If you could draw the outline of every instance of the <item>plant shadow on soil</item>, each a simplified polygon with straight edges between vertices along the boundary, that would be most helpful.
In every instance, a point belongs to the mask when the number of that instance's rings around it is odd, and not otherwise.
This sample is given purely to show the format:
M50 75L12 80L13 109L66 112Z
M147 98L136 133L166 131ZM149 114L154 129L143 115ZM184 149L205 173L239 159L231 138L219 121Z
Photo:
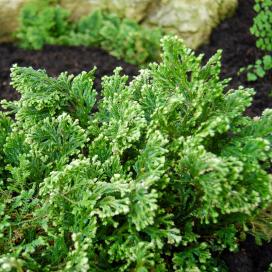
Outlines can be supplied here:
M16 63L20 66L31 66L36 69L40 68L46 69L50 76L56 76L64 71L75 75L84 70L90 70L95 66L97 67L96 78L93 86L99 91L101 88L101 77L105 75L110 75L115 67L121 66L125 74L129 75L130 79L134 76L138 74L138 67L128 64L109 55L104 51L98 48L51 46L46 46L42 51L29 51L17 48L14 44L0 44L0 99L14 100L19 99L19 94L9 85L10 81L9 75L12 64ZM213 32L210 44L204 46L197 51L197 53L205 53L206 60L211 56L219 49L223 49L222 64L222 78L230 77L234 79L230 82L230 88L236 88L240 85L247 87L255 88L256 92L252 106L247 110L247 114L251 116L259 116L265 108L272 108L272 98L270 94L272 90L272 73L268 74L265 78L252 83L246 81L245 75L237 76L239 69L255 62L256 59L261 56L261 52L255 47L255 40L252 36L249 31L254 15L252 8L254 0L240 0L238 9L234 16L226 20ZM230 272L265 272L272 261L272 243L257 246L253 238L249 237L246 241L241 244L239 253L234 253L224 252L222 256L228 267Z

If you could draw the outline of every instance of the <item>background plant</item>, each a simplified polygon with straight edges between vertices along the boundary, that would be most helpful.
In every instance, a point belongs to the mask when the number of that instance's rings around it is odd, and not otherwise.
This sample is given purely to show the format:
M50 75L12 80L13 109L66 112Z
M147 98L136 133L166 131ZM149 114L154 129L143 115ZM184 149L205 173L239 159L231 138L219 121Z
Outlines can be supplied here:
M254 11L255 9L256 15L254 19L253 18L254 23L250 30L253 35L257 38L256 43L257 48L263 50L265 55L261 59L256 60L255 64L250 65L246 68L242 68L240 72L247 71L247 77L249 81L254 81L265 76L268 71L272 69L272 54L271 56L272 50L272 0L255 0Z
M33 49L37 50L42 48L46 44L58 44L59 37L68 35L71 27L68 19L69 15L69 12L59 6L48 1L39 1L37 2L31 2L23 7L19 19L19 23L20 23L18 31L15 34L16 38L20 41L20 47L28 49Z
M132 64L142 64L159 59L160 49L159 43L162 33L158 28L149 29L142 26L132 20L119 18L118 16L100 11L95 11L88 16L84 16L76 23L69 21L69 12L56 4L48 3L41 6L39 2L26 5L22 10L20 17L20 25L18 30L15 35L19 41L20 46L27 49L40 49L46 44L69 45L75 45L96 46L101 47L115 56L123 59Z
M242 233L251 232L251 220L265 211L271 201L271 175L267 172L271 165L272 110L266 110L260 118L252 119L244 115L244 111L251 103L254 91L250 89L227 90L228 80L220 80L221 52L216 53L203 67L202 55L197 56L175 37L166 37L162 40L163 54L161 64L152 64L127 86L128 76L121 76L119 67L112 76L103 78L102 98L98 103L98 111L94 112L96 92L93 88L94 71L84 72L75 77L63 72L58 78L51 78L42 70L13 66L11 74L13 87L22 94L19 102L3 102L3 106L11 113L0 113L0 160L1 164L0 203L0 267L5 271L136 271L224 271L224 267L216 257L223 249L236 250Z

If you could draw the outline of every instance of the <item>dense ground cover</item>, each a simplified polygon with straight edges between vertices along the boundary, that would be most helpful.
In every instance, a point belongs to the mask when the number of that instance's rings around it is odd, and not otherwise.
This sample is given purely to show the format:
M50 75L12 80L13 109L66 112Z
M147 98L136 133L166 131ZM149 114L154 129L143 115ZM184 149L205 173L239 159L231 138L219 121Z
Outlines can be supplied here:
M257 92L253 101L253 106L246 112L251 115L260 115L263 109L269 106L271 102L269 95L269 91L271 84L269 75L264 80L253 83L246 83L244 76L236 77L236 73L240 67L244 66L252 61L260 52L254 48L255 42L246 29L249 26L252 15L247 1L240 1L240 7L236 17L222 24L215 32L213 36L211 45L205 47L200 50L209 53L214 53L215 49L222 47L224 49L223 56L223 67L222 72L223 76L234 76L230 86L235 87L241 84L256 87ZM67 70L76 74L82 70L88 69L93 66L93 59L99 59L100 57L96 58L92 52L98 52L101 57L105 56L104 63L110 63L102 51L84 48L79 48L46 47L44 53L38 52L29 54L25 51L15 48L11 45L3 45L1 50L10 50L12 57L9 59L10 65L16 57L20 65L32 65L33 62L36 68L41 67L48 67L52 75L58 75L60 71ZM249 239L242 247L242 250L235 256L225 255L225 259L229 265L231 271L265 271L271 258L269 256L271 253L271 247L268 245L263 247L265 254L257 246L254 250L254 243ZM124 65L129 69L126 71L132 75L137 73L137 67ZM60 62L60 66L53 61L55 56L61 56L64 60L64 64ZM99 65L98 75L103 74L106 70ZM49 58L46 64L40 61L40 57L46 59L50 55L52 59ZM83 55L91 56L92 59L83 58L85 61L81 61ZM237 34L233 36L233 28L235 25L237 29ZM81 53L80 58L77 58L78 52ZM112 65L107 72L111 73ZM257 257L255 256L256 251L260 253ZM98 80L96 87L100 89ZM5 84L7 90L12 89ZM109 57L109 60L116 61ZM67 57L67 53L71 55L71 56ZM8 79L6 75L5 81ZM265 255L263 259L261 255ZM4 68L7 69L7 64ZM62 49L64 53L61 53Z
M120 69L115 69L114 74L103 78L101 98L95 111L96 91L93 87L94 71L84 72L75 77L63 72L56 78L48 77L45 71L15 66L11 69L12 86L22 94L20 100L12 102L3 101L3 106L9 113L1 115L1 175L2 221L0 225L2 232L0 243L3 256L0 260L2 268L9 269L40 271L151 271L225 271L225 266L215 255L226 249L233 251L237 249L241 237L251 232L259 239L266 235L261 227L253 228L253 222L257 222L272 199L271 178L269 172L271 156L272 110L265 110L260 118L254 120L242 114L251 103L254 90L240 87L226 92L229 80L220 80L221 54L217 53L203 66L201 56L197 56L175 37L165 37L162 41L163 56L160 64L154 63L144 70L127 85L128 76L120 76Z

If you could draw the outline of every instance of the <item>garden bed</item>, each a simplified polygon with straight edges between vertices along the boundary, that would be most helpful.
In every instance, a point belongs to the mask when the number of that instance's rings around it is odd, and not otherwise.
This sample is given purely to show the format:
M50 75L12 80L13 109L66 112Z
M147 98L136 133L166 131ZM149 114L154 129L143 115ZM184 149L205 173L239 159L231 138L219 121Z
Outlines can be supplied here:
M84 70L91 70L93 66L97 67L95 86L99 91L100 87L100 81L102 76L112 74L113 69L117 66L123 67L124 73L132 77L138 73L138 67L124 62L108 55L105 51L96 48L76 47L46 46L42 51L29 51L18 48L12 44L2 44L0 47L0 99L14 100L19 98L18 94L9 84L10 67L14 62L21 66L31 66L34 68L45 68L49 74L55 76L63 71L67 71L75 75ZM210 44L202 47L198 52L205 53L207 58L214 54L217 49L223 49L222 70L222 77L233 77L230 86L234 88L240 85L255 88L256 92L253 104L246 112L251 116L258 116L266 108L272 108L272 99L271 95L272 87L271 74L253 83L246 81L245 75L237 76L239 69L253 63L261 54L259 50L255 48L255 41L249 31L254 13L252 10L253 0L240 0L239 8L235 16L222 23L213 33ZM268 266L272 261L272 244L266 244L261 247L256 246L253 239L250 238L241 245L241 249L238 253L232 254L226 252L222 255L231 272L263 272L267 270Z
M10 79L10 68L15 62L20 66L30 66L36 69L40 68L46 70L50 76L56 76L65 71L75 75L85 70L91 70L95 65L97 68L95 83L95 88L100 89L101 76L113 74L112 73L115 67L120 66L123 68L124 73L131 76L136 75L138 71L138 67L126 63L111 56L103 50L98 48L77 47L57 46L46 46L40 51L32 51L21 49L12 44L0 44L0 53L1 57L0 62L0 99L14 100L19 98L19 94L9 85Z

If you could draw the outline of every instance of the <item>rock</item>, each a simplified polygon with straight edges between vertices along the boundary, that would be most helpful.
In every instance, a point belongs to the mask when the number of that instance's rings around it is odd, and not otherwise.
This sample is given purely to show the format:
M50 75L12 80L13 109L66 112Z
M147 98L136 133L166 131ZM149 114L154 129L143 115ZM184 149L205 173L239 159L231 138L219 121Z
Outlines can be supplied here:
M238 0L59 0L60 5L67 9L71 12L71 19L76 20L80 17L88 14L96 9L100 8L117 14L122 17L133 19L147 26L159 26L180 36L184 39L187 46L195 49L202 44L208 42L212 30L227 16L231 15L234 11L237 5ZM15 30L18 24L18 15L22 5L30 0L0 0L0 42L11 37L11 33Z
M12 37L11 33L15 30L18 24L18 18L19 12L21 8L28 0L0 0L0 41L9 41L13 38Z
M148 13L148 9L151 4L154 0L118 0L114 1L110 0L103 1L106 2L106 9L110 11L112 11L123 17L129 18L137 21L138 22L144 19ZM159 0L155 0L155 2L158 1Z
M146 16L149 5L152 3L152 0L106 0L61 0L60 2L62 6L70 10L72 15L72 19L78 19L81 15L86 15L92 10L98 9L98 8L118 14L119 16L129 18L137 21L138 22Z
M221 0L221 3L219 7L219 18L222 20L232 15L236 9L238 4L238 1L236 0L231 0L225 1L227 0Z
M162 0L160 4L151 9L145 22L145 25L158 26L177 34L183 38L188 46L195 49L204 43L208 42L211 33L214 27L227 16L230 16L234 12L237 5L237 0L218 0L220 1L212 0Z

